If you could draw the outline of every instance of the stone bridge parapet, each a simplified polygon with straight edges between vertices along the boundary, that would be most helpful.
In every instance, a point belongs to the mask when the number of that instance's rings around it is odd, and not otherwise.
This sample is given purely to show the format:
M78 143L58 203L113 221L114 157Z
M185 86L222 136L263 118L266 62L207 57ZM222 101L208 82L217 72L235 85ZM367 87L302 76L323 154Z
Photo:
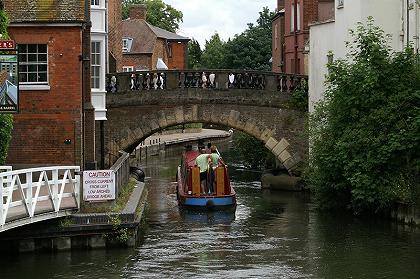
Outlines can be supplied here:
M107 93L119 93L132 91L155 90L168 90L190 88L213 89L251 89L265 91L293 92L297 88L307 87L307 76L279 73L257 71L245 70L167 70L141 71L111 74L107 74Z

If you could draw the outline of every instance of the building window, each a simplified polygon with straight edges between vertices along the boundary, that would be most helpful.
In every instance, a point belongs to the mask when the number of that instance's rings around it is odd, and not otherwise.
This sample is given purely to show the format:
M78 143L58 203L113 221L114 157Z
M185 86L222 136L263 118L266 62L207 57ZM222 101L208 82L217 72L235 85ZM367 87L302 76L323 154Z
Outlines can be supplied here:
M123 38L123 45L122 49L124 53L130 52L131 51L131 47L133 42L133 39L131 38Z
M47 44L19 44L19 78L21 83L26 84L48 84L48 72L47 49Z
M123 39L123 52L128 52L128 39Z
M297 29L295 30L300 31L300 5L301 4L297 3Z
M300 31L300 4L298 3L296 3L296 30L295 27L295 4L292 4L291 7L291 32Z
M171 58L172 58L173 53L172 50L172 45L170 44L168 44L168 57Z
M101 74L101 42L97 41L92 41L91 44L91 88L99 89L100 88Z
M338 0L337 8L343 8L344 6L344 0Z
M134 71L134 67L132 66L123 66L123 72L133 72Z
M291 7L291 30L289 31L294 32L295 30L294 24L295 22L294 16L295 18L295 13L294 4L292 4Z
M91 0L91 6L100 6L100 0Z
M276 51L278 48L278 25L276 22L274 30L275 36L274 43Z

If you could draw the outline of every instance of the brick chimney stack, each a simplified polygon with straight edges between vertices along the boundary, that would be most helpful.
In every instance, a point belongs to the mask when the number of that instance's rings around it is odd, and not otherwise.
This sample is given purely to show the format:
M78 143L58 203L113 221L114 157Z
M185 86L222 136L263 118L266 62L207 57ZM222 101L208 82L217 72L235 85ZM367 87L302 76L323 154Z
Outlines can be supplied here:
M277 9L278 11L282 10L285 6L284 4L284 0L277 0Z
M133 4L135 5L131 5L129 9L129 18L132 19L137 19L146 20L146 16L147 10L146 5L142 4Z

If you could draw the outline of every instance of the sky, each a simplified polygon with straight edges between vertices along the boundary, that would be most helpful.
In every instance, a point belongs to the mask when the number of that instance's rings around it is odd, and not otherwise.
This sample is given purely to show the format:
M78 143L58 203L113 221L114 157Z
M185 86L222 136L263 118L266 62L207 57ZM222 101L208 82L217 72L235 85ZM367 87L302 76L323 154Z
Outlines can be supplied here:
M164 2L183 12L183 20L177 33L180 35L195 39L199 42L202 49L204 48L205 40L208 40L217 30L222 40L227 41L229 37L232 38L236 34L242 33L247 27L247 23L255 23L260 13L266 5L272 11L276 9L277 0L164 0Z

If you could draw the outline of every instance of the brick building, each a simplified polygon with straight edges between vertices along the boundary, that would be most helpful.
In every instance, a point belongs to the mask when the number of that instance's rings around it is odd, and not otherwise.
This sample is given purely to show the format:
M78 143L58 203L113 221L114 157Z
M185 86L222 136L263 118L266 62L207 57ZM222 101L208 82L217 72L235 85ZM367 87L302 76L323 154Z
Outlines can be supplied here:
M122 71L122 9L122 0L108 0L108 48L109 72L114 73L118 71Z
M308 72L308 57L309 35L309 25L317 15L318 11L318 2L328 2L331 0L277 0L277 13L273 19L273 62L272 66L275 73L280 71L288 73L307 74ZM280 43L284 43L284 49L279 48ZM278 26L276 30L276 25ZM277 49L275 44L277 44Z
M277 3L276 13L272 19L272 72L284 72L284 31L285 14L284 7L284 0L278 0Z
M83 162L93 162L94 154L94 144L92 138L94 134L94 120L93 109L90 103L90 74L89 51L86 51L86 42L89 50L89 29L84 29L89 18L89 6L82 0L63 0L58 2L46 0L31 1L21 0L4 0L4 7L10 19L9 34L18 44L20 65L20 112L14 116L14 125L11 142L8 154L7 163L13 165L18 168L45 165L83 165ZM82 135L89 135L91 140L83 140Z
M185 69L187 66L187 46L189 38L184 37L154 26L146 22L146 7L143 5L134 5L130 7L129 18L122 23L123 41L123 56L122 63L124 71L145 70L145 69L152 70L156 69L157 62L159 57L167 65L169 69Z

